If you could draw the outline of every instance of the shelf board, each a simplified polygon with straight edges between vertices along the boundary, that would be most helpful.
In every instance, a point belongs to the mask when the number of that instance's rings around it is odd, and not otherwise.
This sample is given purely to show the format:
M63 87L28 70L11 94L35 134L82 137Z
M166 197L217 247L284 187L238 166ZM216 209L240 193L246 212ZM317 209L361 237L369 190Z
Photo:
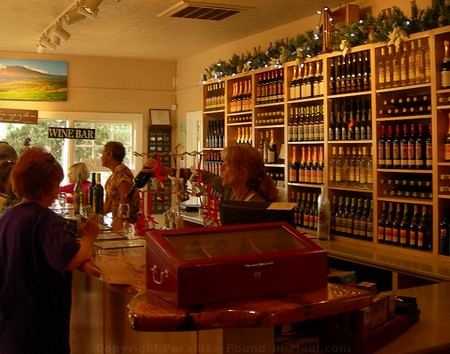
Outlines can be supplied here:
M281 124L276 125L267 125L259 126L255 126L255 129L262 129L279 128L284 128L284 125L283 124Z
M415 204L424 205L428 205L433 206L433 200L429 199L413 198L398 198L394 196L391 196L387 197L377 197L378 201L395 202L402 203Z
M431 83L425 83L423 84L411 85L394 87L390 88L381 89L377 89L376 91L377 95L379 93L385 93L399 91L405 92L403 91L408 90L414 90L426 88L431 88Z
M293 141L289 142L288 140L288 145L303 145L320 144L324 144L324 141L322 140L319 140L315 141Z
M365 96L370 96L372 91L362 91L360 92L355 92L342 94L328 95L328 98L333 99L344 98L350 97Z
M317 188L322 188L320 187L324 184L322 183L311 183L293 182L288 182L289 187L290 186L297 187Z
M368 189L352 187L345 187L333 186L329 186L328 189L331 190L341 191L354 192L368 193L371 194L373 193L373 189L372 188Z
M328 143L331 144L372 144L372 140L329 140Z
M391 122L399 120L408 120L427 119L432 119L431 113L429 114L424 115L406 116L395 116L380 118L376 118L377 121L382 122L386 122L384 121Z
M404 173L424 174L432 174L433 172L432 170L422 169L405 169L377 168L377 172L384 172L389 173L387 172Z
M304 98L292 100L287 101L288 104L304 103L309 102L323 100L324 98L324 96L318 96L316 97Z

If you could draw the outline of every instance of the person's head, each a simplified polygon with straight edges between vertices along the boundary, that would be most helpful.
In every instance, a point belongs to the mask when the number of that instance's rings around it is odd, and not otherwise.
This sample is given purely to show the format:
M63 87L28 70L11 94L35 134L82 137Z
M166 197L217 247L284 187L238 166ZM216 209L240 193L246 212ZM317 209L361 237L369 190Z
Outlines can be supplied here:
M23 152L17 161L11 173L12 187L15 194L20 198L26 199L37 202L49 206L57 196L59 189L59 185L63 179L64 173L61 166L53 156L42 148L36 147L32 147Z
M15 161L11 160L7 159L9 160L4 160L0 161L0 193L8 194L10 193L11 185L11 180L10 178L11 172L15 164Z
M102 152L102 158L101 156L102 164L103 166L107 167L111 167L111 162L116 163L122 163L126 153L124 145L121 142L111 141L104 145Z
M223 178L223 185L232 187L241 184L245 184L250 190L258 190L259 185L266 174L264 163L261 155L258 150L248 145L236 145L232 146L228 146L222 150L222 159L224 163L221 168L221 174Z
M16 150L10 145L6 142L2 141L0 143L0 161L3 160L7 160L16 161L18 157Z
M75 163L70 166L68 174L69 179L70 183L75 183L77 180L79 174L83 182L89 179L90 173L88 166L83 162L78 162L80 163Z

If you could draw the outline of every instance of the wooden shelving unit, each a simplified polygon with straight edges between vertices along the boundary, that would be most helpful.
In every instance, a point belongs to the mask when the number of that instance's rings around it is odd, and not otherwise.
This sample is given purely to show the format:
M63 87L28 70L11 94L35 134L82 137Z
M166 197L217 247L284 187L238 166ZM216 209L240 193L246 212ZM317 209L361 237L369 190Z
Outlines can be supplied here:
M319 195L321 183L293 182L289 180L289 166L294 145L299 155L303 147L314 149L323 148L323 183L331 202L338 201L340 197L369 202L373 208L370 237L358 235L334 235L337 241L371 246L385 250L392 250L426 259L436 259L450 262L450 257L439 255L439 224L442 218L444 207L450 207L450 179L440 179L441 175L450 175L450 162L444 161L444 142L450 110L450 89L440 89L440 68L444 53L443 41L450 38L450 26L411 35L400 48L405 44L408 49L413 41L417 49L419 41L429 57L431 65L427 75L430 79L408 85L381 87L378 79L381 48L388 52L386 42L355 47L345 57L339 52L328 53L305 61L303 67L313 68L312 83L312 97L299 98L295 90L302 92L302 87L294 87L296 76L302 72L298 62L287 62L282 67L261 69L225 78L219 81L205 83L204 102L214 84L224 83L224 106L212 111L204 106L204 124L213 119L224 119L224 146L236 144L238 128L247 127L251 133L253 146L258 147L267 130L273 129L278 148L283 150L284 159L267 166L267 171L283 177L276 182L280 186L284 186L289 200L296 199L303 194ZM377 222L381 214L382 202L400 203L402 208L411 208L415 205L426 206L431 217L430 223L429 246L421 250L383 242L379 239ZM420 123L427 132L429 126L432 132L431 145L431 159L424 162L423 168L410 169L397 166L379 167L378 141L381 137L381 127L401 125L402 130L405 124L409 135L412 124L417 128ZM349 185L336 185L332 167L333 151L341 148L359 153L364 150L371 159L370 181L360 184L351 177ZM341 93L332 91L333 74L332 63L336 64L338 60L344 61L349 58L357 62L360 58L370 65L361 71L356 71L354 80L361 80L357 90ZM320 138L292 140L291 115L298 109L319 112L317 121ZM353 105L359 116L350 118L357 125L366 124L366 136L351 135L348 139L335 139L330 132L336 122L336 113L338 109L345 113L345 105ZM431 182L430 192L427 198L418 198L402 195L401 190L396 196L386 189L385 180L399 178ZM246 81L252 87L246 94L245 112L232 111L233 88ZM389 102L427 96L421 111L401 112ZM275 93L271 91L273 99L260 101L261 80L273 77L278 77ZM316 75L317 67L321 74ZM409 106L400 104L400 108ZM319 118L323 112L323 121Z

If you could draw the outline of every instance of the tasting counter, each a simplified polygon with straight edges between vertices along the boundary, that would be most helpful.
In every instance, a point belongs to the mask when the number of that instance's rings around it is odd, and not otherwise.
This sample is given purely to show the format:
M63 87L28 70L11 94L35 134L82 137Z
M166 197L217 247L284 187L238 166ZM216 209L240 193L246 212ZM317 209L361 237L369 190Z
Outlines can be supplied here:
M74 272L73 305L71 327L72 353L151 352L167 352L224 353L245 352L274 353L274 326L308 320L347 312L367 306L372 300L372 295L366 291L330 284L326 287L319 289L272 296L187 307L176 307L147 291L145 284L146 279L145 248L140 240L114 240L122 243L123 247L117 248L104 247L98 243L111 241L103 240L97 241L96 253L92 260L84 265L83 270Z

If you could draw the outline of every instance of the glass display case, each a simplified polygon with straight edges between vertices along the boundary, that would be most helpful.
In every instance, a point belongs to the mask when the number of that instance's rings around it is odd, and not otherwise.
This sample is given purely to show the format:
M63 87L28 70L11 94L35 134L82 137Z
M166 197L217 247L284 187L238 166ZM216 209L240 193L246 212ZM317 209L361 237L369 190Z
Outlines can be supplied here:
M147 288L153 293L178 306L189 306L213 302L233 300L251 297L268 296L314 288L325 287L327 283L327 256L325 250L299 232L292 226L284 222L271 222L254 224L232 225L210 228L197 228L174 230L150 230L146 236L147 272Z

